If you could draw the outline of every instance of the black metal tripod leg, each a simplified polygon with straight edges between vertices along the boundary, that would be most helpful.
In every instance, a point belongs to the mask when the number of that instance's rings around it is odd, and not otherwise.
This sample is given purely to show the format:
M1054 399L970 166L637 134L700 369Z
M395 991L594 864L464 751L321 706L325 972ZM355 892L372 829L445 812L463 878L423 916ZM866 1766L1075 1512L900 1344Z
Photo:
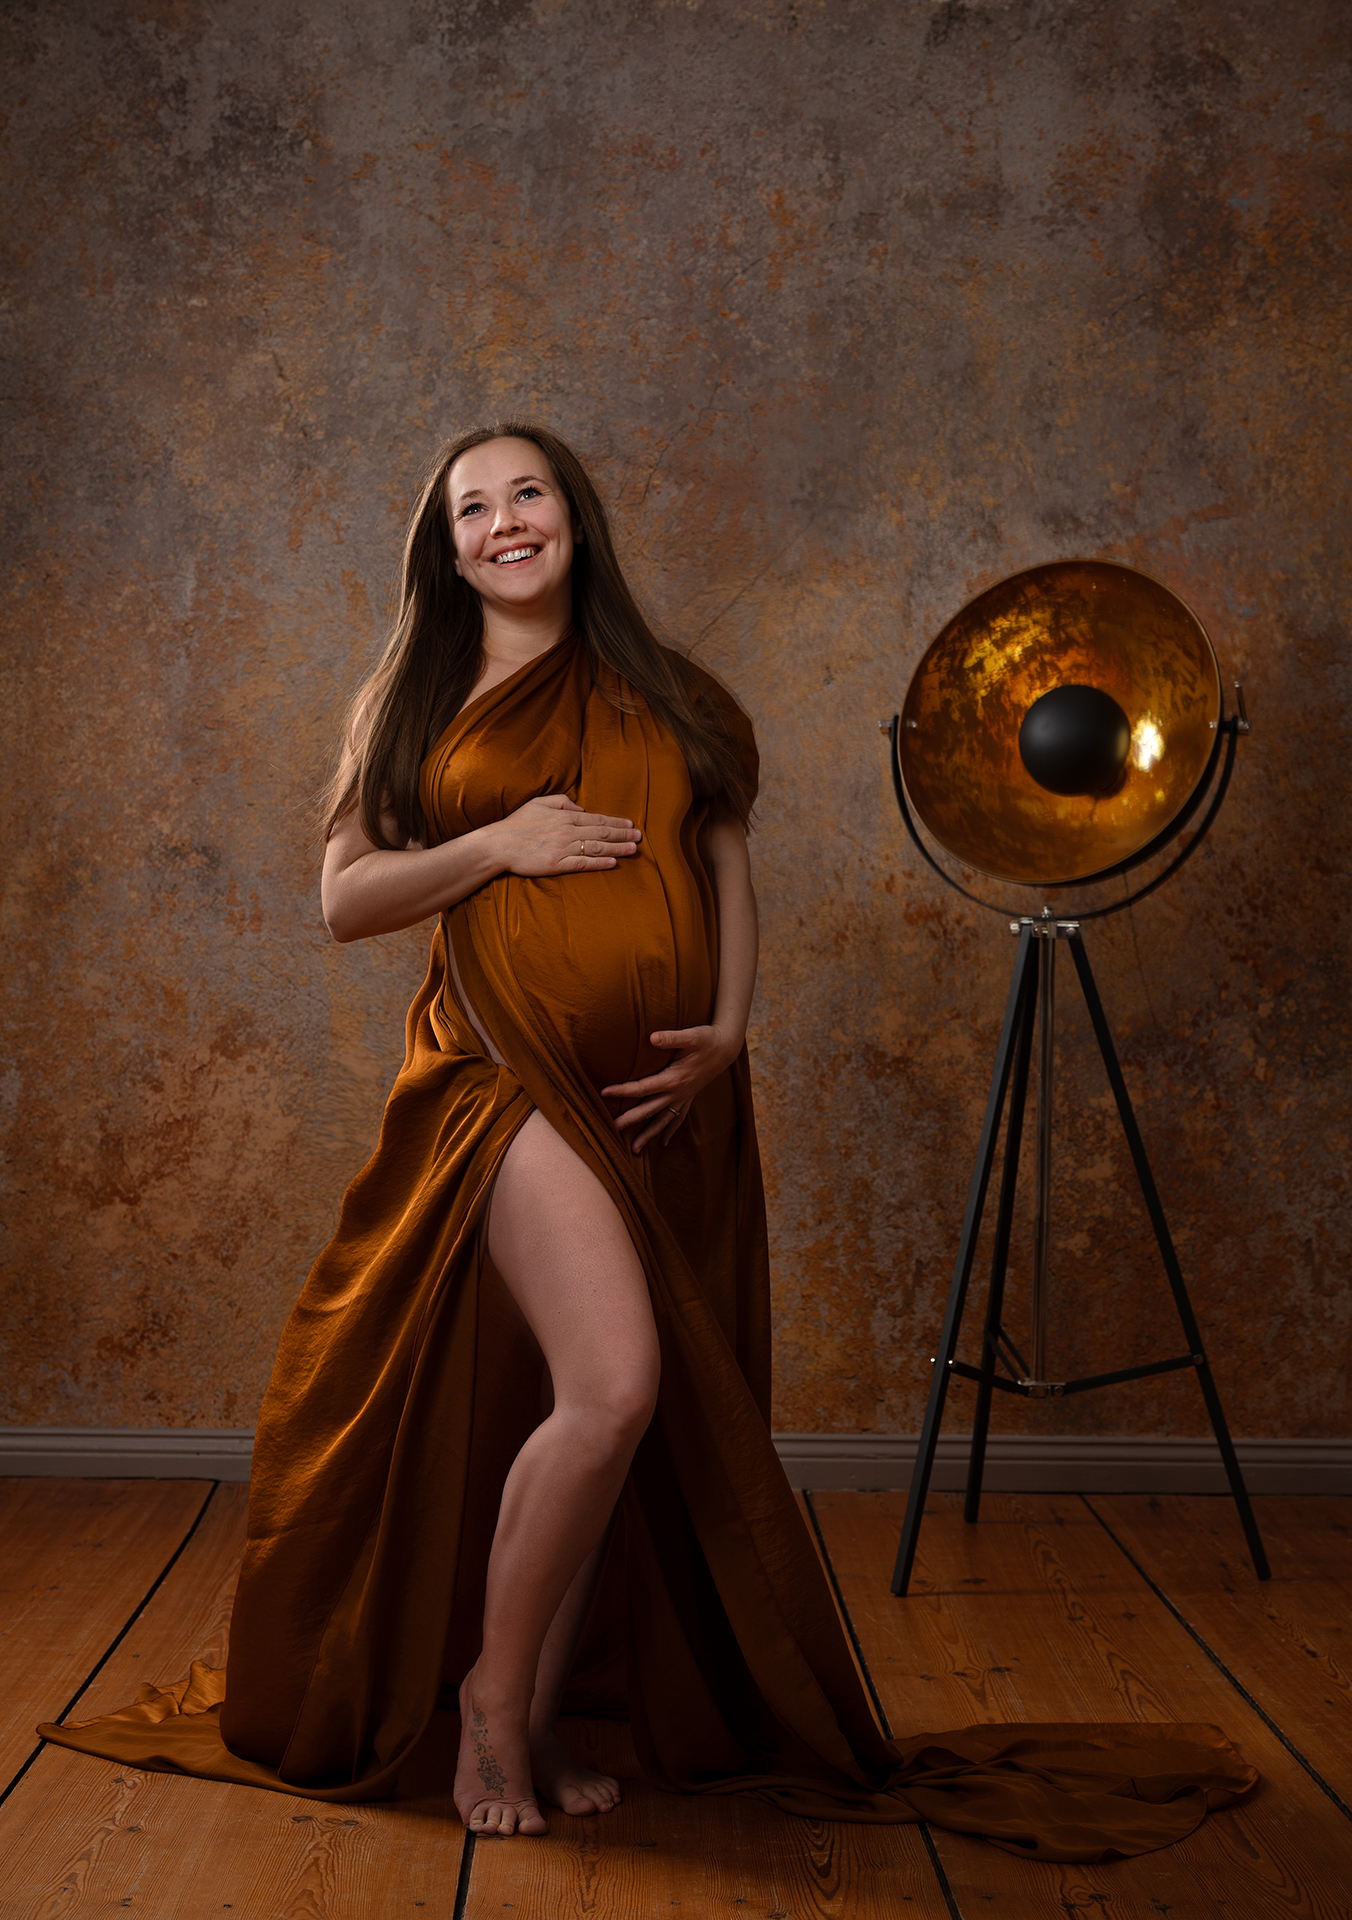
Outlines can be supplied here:
M1211 1370L1205 1356L1203 1342L1150 1167L1087 954L1080 934L1071 935L1069 943L1092 1023L1185 1336L1195 1360L1198 1379L1258 1579L1270 1578L1269 1564Z
M993 1371L999 1363L998 1338L1000 1334L1010 1238L1013 1219L1037 1000L1034 988L1034 969L1029 967L1010 1088L1005 1147L997 1211L982 1355L982 1371ZM978 1518L993 1391L989 1378L978 1383L964 1513L965 1521L975 1523Z
M1024 926L1021 934L963 1226L912 1478L891 1589L894 1594L904 1594L909 1583L949 1379L950 1362L954 1358L1014 1055L1021 1010L1036 965L1030 926Z
M1260 1580L1270 1579L1270 1567L1212 1372L1208 1361L1204 1357L1196 1368L1198 1379L1252 1560L1256 1576ZM1200 1345L1193 1351L1204 1353Z

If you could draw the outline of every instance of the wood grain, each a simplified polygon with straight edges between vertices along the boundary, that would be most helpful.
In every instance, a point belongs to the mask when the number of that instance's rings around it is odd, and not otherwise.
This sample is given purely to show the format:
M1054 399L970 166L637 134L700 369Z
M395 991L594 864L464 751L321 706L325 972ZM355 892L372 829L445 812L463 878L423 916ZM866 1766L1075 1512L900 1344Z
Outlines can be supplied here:
M1274 1914L1345 1920L1352 1909L1352 1827L1161 1604L1078 1498L987 1495L978 1527L962 1522L960 1495L937 1495L928 1503L912 1596L898 1601L888 1587L905 1500L902 1494L822 1493L814 1501L832 1561L885 1710L898 1734L996 1720L1172 1720L1220 1724L1264 1774L1263 1784L1242 1804L1213 1816L1188 1840L1161 1853L1096 1868L1019 1861L981 1843L933 1830L936 1845L963 1915L991 1914L1016 1920L1078 1911L1109 1915L1170 1913L1176 1920L1254 1920Z
M1094 1496L1089 1502L1183 1615L1325 1779L1352 1803L1352 1498L1264 1498L1254 1503L1272 1563L1272 1579L1261 1583L1254 1578L1230 1501L1225 1497Z
M0 1855L5 1861L4 1920L85 1920L126 1909L152 1920L188 1920L188 1916L229 1914L232 1920L357 1920L358 1916L408 1913L415 1920L452 1920L463 1834L449 1802L341 1807L221 1783L122 1769L57 1748L47 1748L0 1815Z
M1215 1720L1264 1771L1265 1783L1246 1805L1217 1815L1183 1845L1139 1860L1092 1869L1022 1861L961 1836L933 1833L962 1914L1012 1920L1171 1915L1171 1920L1350 1920L1351 1827L1165 1609L1080 1500L991 1495L979 1528L963 1525L958 1497L937 1496L924 1525L915 1597L896 1602L887 1590L903 1496L818 1494L815 1509L872 1675L894 1727L903 1732L996 1719L1098 1718ZM453 1920L463 1835L447 1793L457 1722L440 1715L405 1801L343 1808L234 1786L129 1770L47 1747L0 1812L4 1920L87 1920L124 1910L155 1920L366 1920L367 1915ZM804 1823L748 1795L701 1799L657 1793L640 1781L626 1729L604 1722L569 1722L564 1730L576 1753L626 1779L624 1805L606 1820L574 1821L555 1813L545 1840L479 1843L469 1884L466 1920L638 1920L638 1916L880 1920L908 1914L943 1920L947 1909L917 1829ZM1278 1571L1270 1597L1246 1588L1220 1503L1104 1501L1105 1516L1200 1631L1213 1614L1243 1681L1295 1738L1254 1677L1331 1739L1348 1664L1337 1635L1348 1538L1342 1502L1263 1502L1261 1515ZM220 1487L184 1554L76 1710L80 1719L132 1698L141 1680L177 1678L193 1656L222 1661L245 1516L245 1488ZM10 1536L36 1593L53 1565L76 1593L79 1537L96 1567L108 1566L101 1525L75 1526L86 1493L118 1522L118 1540L149 1539L187 1483L75 1483L63 1508L60 1483L43 1482L43 1496L73 1522L62 1532L31 1502L10 1500ZM103 1650L155 1573L119 1615L99 1581L85 1579L85 1613L70 1617ZM1233 1564L1232 1594L1217 1570Z
M934 1872L916 1827L871 1827L800 1820L749 1794L701 1798L660 1793L640 1781L627 1729L600 1721L564 1723L574 1756L623 1780L622 1806L605 1818L578 1820L550 1811L551 1833L536 1842L480 1842L476 1847L465 1920L556 1920L585 1913L589 1920L705 1919L756 1920L896 1920L900 1914L939 1918L946 1911Z
M39 1477L0 1480L0 1739L0 1790L37 1746L36 1723L60 1714L185 1538L210 1489L210 1483L183 1480L157 1481L62 1480Z
M464 1835L447 1794L434 1789L390 1805L341 1807L220 1783L131 1770L49 1745L0 1812L0 1859L5 1860L3 1920L69 1920L127 1910L151 1920L184 1920L197 1915L229 1915L229 1920L364 1920L364 1915L409 1914L409 1920L451 1920ZM133 1699L140 1681L179 1678L194 1656L218 1665L226 1656L229 1610L243 1541L247 1488L221 1486L181 1560L76 1710L83 1719ZM450 1721L421 1758L432 1777L448 1778L445 1749L455 1730Z

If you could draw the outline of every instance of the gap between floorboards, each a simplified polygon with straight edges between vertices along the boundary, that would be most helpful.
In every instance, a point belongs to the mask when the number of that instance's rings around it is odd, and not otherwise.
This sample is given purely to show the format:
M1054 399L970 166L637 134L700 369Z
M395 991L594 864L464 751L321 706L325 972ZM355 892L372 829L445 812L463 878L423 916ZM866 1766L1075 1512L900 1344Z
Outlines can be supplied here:
M181 1540L141 1599L62 1709L51 1718L58 1725L64 1722L121 1644L160 1589L196 1533L221 1483L213 1481L195 1517ZM0 1793L0 1807L4 1804L34 1764L48 1742L40 1739Z

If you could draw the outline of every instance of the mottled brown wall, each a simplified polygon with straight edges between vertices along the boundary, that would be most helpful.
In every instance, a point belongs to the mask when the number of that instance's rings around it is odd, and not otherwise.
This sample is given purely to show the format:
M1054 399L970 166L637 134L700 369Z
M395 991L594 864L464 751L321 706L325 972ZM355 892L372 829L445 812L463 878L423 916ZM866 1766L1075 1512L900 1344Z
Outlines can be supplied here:
M648 606L741 694L760 728L766 785L755 855L766 933L754 1045L776 1258L778 1425L794 1430L915 1429L1013 950L1007 934L919 870L894 813L879 734L928 638L968 595L1026 563L1079 553L1143 564L1189 598L1247 689L1255 726L1215 840L1175 885L1094 935L1093 951L1238 1432L1273 1436L1343 1432L1348 1364L1346 838L1348 12L1340 0L1012 0L1011 4L702 0L311 0L10 0L6 8L7 682L4 974L14 1028L4 1074L11 1263L2 1418L15 1422L250 1425L284 1314L374 1136L427 933L337 949L321 924L305 812L342 704L377 645L414 478L441 431L510 409L539 413L591 452ZM1056 1351L1068 1366L1119 1365L1175 1345L1100 1082L1073 1004L1064 1031ZM1031 1425L1197 1432L1196 1388L1177 1380L1028 1412Z

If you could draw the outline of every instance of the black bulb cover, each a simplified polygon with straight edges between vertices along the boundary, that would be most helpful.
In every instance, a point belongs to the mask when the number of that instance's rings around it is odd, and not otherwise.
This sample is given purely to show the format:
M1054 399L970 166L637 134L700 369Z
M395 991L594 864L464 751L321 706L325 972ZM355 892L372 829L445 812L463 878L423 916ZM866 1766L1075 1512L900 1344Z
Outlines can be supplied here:
M1119 787L1130 749L1131 727L1126 713L1109 694L1089 686L1073 684L1058 687L1040 697L1028 708L1019 731L1019 752L1030 777L1048 791L1063 795L1105 796Z

